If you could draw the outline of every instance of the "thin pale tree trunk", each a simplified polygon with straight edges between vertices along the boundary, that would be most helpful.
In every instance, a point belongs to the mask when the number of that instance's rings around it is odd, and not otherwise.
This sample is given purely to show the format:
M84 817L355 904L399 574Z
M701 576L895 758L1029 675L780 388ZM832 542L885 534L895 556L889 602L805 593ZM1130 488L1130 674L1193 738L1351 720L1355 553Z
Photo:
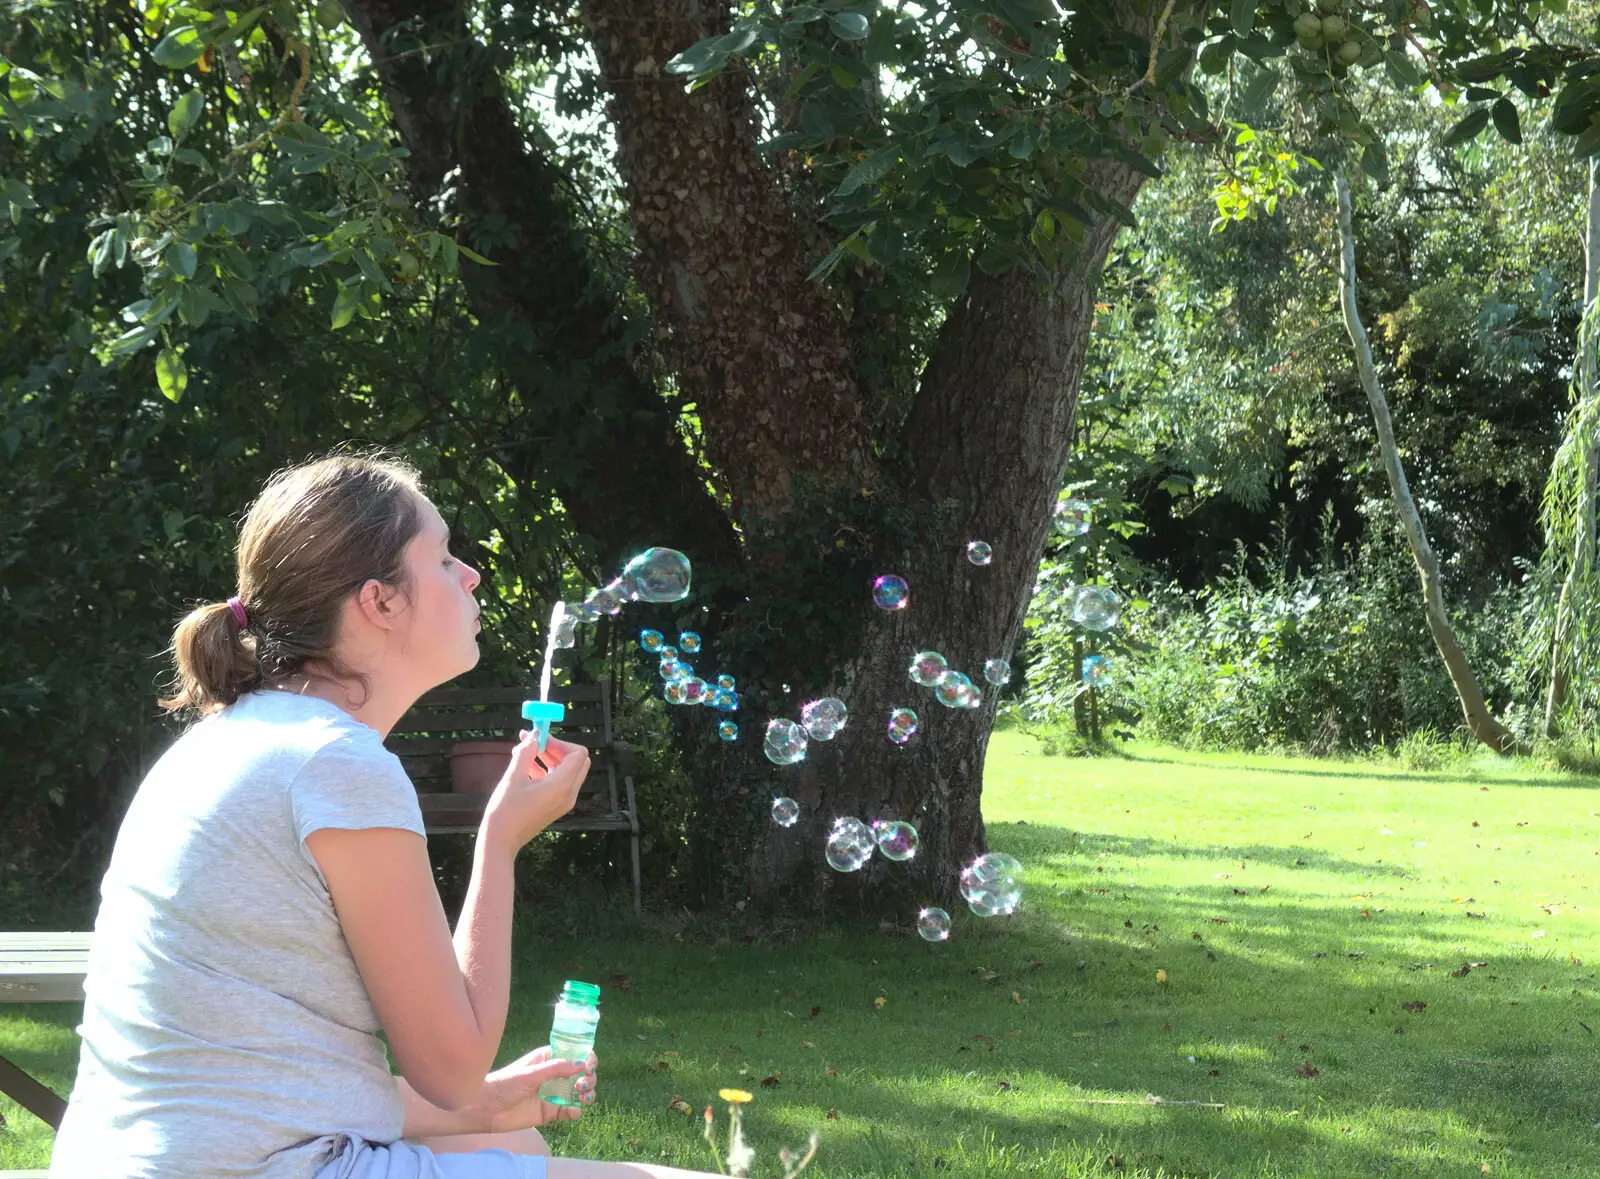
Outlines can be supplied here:
M1345 325L1351 339L1360 380L1372 410L1381 453L1395 505L1419 574L1427 624L1462 706L1467 727L1474 737L1500 754L1511 752L1515 745L1514 735L1489 712L1479 681L1472 670L1449 621L1443 597L1439 564L1412 496L1396 442L1389 408L1376 374L1370 343L1359 315L1356 294L1356 259L1350 191L1342 168L1335 173L1341 253L1341 303Z
M1584 243L1586 259L1578 370L1579 386L1578 427L1584 433L1579 439L1584 474L1574 531L1572 558L1557 601L1544 722L1547 737L1559 736L1559 714L1566 701L1569 679L1569 647L1577 582L1592 569L1595 551L1597 478L1600 474L1600 448L1589 434L1590 418L1586 411L1597 395L1597 371L1594 329L1589 317L1600 287L1600 177L1600 158L1590 158L1587 223Z

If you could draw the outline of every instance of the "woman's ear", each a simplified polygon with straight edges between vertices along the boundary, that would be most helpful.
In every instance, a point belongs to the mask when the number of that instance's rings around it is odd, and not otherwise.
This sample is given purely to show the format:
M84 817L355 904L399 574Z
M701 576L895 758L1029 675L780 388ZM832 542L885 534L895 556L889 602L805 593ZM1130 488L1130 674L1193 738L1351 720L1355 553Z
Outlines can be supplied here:
M393 629L397 623L397 617L407 604L405 597L397 588L386 584L377 579L367 579L356 592L355 603L357 609L368 622L381 629Z

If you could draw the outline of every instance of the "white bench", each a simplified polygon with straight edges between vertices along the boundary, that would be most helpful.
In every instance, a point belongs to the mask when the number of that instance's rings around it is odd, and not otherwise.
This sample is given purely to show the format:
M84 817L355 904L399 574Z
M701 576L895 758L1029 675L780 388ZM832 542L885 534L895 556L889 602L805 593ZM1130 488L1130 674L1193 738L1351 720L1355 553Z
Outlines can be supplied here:
M83 985L87 970L91 935L87 933L32 933L0 932L0 1003L83 1002ZM53 1128L58 1128L66 1107L65 1100L10 1061L0 1055L0 1092L11 1098ZM0 1172L0 1179L18 1176L42 1175L46 1172Z

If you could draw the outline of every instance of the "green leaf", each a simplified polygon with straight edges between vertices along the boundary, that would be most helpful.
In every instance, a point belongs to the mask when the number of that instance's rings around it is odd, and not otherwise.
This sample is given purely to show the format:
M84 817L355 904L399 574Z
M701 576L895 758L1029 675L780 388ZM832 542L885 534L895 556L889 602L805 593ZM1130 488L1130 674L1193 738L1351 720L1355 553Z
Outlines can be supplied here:
M1392 82L1399 88L1407 90L1414 90L1425 84L1425 78L1404 50L1387 52L1384 56L1386 70Z
M1519 115L1515 106L1508 98L1501 98L1491 106L1491 117L1497 130L1506 141L1513 144L1522 144L1522 136Z
M204 110L204 97L199 89L193 89L180 97L168 114L167 124L174 140L181 140L195 124Z
M1366 174L1379 183L1386 183L1389 179L1389 168L1386 153L1381 142L1375 140L1366 145L1361 158L1361 167Z
M1481 108L1471 112L1454 125L1444 136L1442 142L1445 147L1453 147L1469 141L1477 136L1489 122L1490 111Z
M1242 37L1250 34L1254 26L1256 11L1256 0L1232 0L1230 11L1230 23L1237 34Z
M1162 179L1165 174L1156 163L1139 153L1126 148L1118 148L1114 150L1114 156L1134 170L1152 179Z
M870 27L868 20L864 15L856 12L841 12L829 16L829 25L835 35L844 40L859 40L868 36Z
M194 278L197 268L197 253L193 245L186 242L176 242L167 252L166 261L169 268L187 280Z
M358 310L360 301L359 286L341 284L332 310L330 323L333 330L338 330L348 325Z
M1576 137L1573 146L1575 156L1579 159L1585 159L1600 151L1600 121L1590 125L1586 131Z
M157 44L152 52L153 59L160 65L169 69L184 69L194 64L203 56L207 46L200 29L193 25L184 25L169 31Z
M1247 117L1257 114L1278 87L1281 77L1276 71L1265 67L1259 67L1246 87L1240 101L1242 113Z
M161 351L157 357L155 369L158 386L162 394L170 401L174 403L180 402L187 388L188 374L186 364L178 353L169 347Z
M930 293L939 298L952 299L960 295L969 281L971 264L970 256L964 250L945 253L935 268L930 280Z
M843 179L834 194L840 197L849 196L865 185L875 184L891 171L898 159L898 150L892 147L885 147L872 152L853 166Z
M480 265L487 266L496 266L499 264L492 261L468 247L458 243L457 248L460 254L472 261Z

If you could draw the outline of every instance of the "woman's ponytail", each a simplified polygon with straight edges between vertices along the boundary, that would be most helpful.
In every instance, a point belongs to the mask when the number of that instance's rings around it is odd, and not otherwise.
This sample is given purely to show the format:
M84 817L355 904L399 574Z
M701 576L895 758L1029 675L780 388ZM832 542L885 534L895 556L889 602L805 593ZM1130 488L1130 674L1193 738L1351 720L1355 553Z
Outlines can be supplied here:
M240 624L231 603L212 603L194 608L176 627L172 642L175 671L172 697L160 700L161 706L170 711L189 711L203 715L228 705L262 685L264 679L255 637Z

